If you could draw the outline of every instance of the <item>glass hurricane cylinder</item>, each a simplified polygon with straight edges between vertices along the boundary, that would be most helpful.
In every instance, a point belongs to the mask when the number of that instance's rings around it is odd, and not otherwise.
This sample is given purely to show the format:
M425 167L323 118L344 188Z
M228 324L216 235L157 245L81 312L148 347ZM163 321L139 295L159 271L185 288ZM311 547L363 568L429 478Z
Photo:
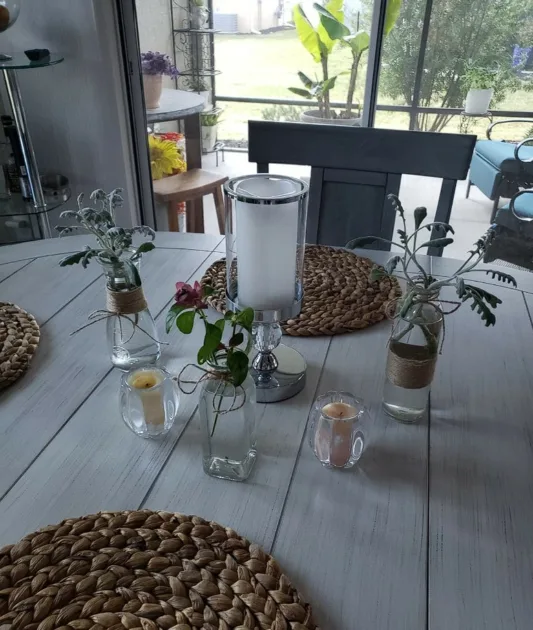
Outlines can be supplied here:
M124 370L154 363L160 358L160 345L154 320L144 299L140 277L136 264L127 260L115 263L107 263L100 261L104 269L106 281L107 297L107 339L111 360L114 366Z
M418 421L425 415L428 405L428 397L437 362L443 319L440 303L435 301L421 301L416 299L403 313L401 304L395 320L389 344L383 400L383 407L387 414L404 423L412 423Z
M234 481L245 481L249 476L255 463L257 455L256 447L255 384L249 374L241 386L235 387L225 379L227 372L212 372L212 377L205 379L202 383L199 400L199 412L202 436L203 458L203 468L208 475Z
M303 294L303 279L308 190L307 184L295 178L266 174L258 174L234 178L225 183L226 205L226 242L227 298L228 307L233 310L251 307L254 311L253 338L257 353L252 363L252 373L258 389L257 396L259 402L273 402L287 398L299 392L305 384L305 362L299 354L292 350L277 352L281 337L280 322L295 317L300 313ZM282 353L289 366L283 371L278 358ZM304 367L295 370L295 365Z

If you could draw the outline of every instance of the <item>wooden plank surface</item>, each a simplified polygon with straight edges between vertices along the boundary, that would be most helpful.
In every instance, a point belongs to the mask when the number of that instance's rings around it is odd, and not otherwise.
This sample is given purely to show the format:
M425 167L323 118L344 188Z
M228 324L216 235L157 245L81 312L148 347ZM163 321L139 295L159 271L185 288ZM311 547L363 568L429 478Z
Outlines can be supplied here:
M25 377L0 394L2 413L0 417L0 498L6 492L91 393L97 385L112 369L108 354L104 323L97 324L71 337L69 332L84 324L89 313L105 305L105 293L103 283L97 282L91 285L48 322L29 372ZM154 250L143 262L142 274L146 296L153 314L157 315L173 297L175 280L189 277L207 257L205 252L177 250L171 252ZM49 282L48 274L42 276L42 283ZM78 269L81 279L84 270Z
M31 262L31 258L30 260L16 262L10 263L5 263L0 265L0 282L2 282L14 274L25 266Z
M163 440L144 440L135 435L123 424L119 411L119 392L121 371L111 370L67 423L44 449L0 503L0 545L17 540L25 533L75 514L81 514L107 509L117 510L138 508L169 457L182 458L181 443L173 450L180 435L196 408L197 397L180 396L180 412L171 433ZM165 308L157 319L159 334L170 346L164 346L161 363L174 373L178 372L184 364L193 360L201 338L201 329L189 336L174 334L167 338L164 330ZM189 279L190 251L178 262L175 279ZM191 277L197 280L216 257L212 256L203 262ZM164 257L168 262L175 256L175 252L165 252ZM165 265L161 265L162 273L169 271ZM193 463L201 469L200 459Z
M312 453L307 436L302 442L300 454L272 552L306 597L313 603L321 628L369 630L384 629L421 630L426 628L426 571L427 549L426 533L427 473L427 422L412 426L402 425L384 414L380 408L384 378L384 371L390 327L386 322L351 335L333 337L317 393L333 390L345 390L363 398L371 410L372 416L363 428L367 442L360 464L352 471L336 471L324 469Z
M496 328L485 328L477 314L464 307L447 319L445 345L439 361L431 395L430 440L430 502L429 625L432 630L468 629L500 630L504 628L522 630L530 629L533 616L533 538L531 534L533 498L533 332L521 292L501 288L493 290L505 301L497 310ZM528 305L533 308L533 297L527 296Z
M289 485L308 415L329 343L331 338L323 337L317 339L287 338L284 342L300 351L309 363L305 390L294 398L279 404L258 405L257 410L259 421L258 444L258 460L250 478L246 483L226 482L206 476L202 470L201 457L201 437L198 417L193 418L176 450L158 479L145 502L144 507L197 514L235 528L242 535L260 544L268 551L271 547L283 504Z
M80 235L57 238L3 246L0 247L0 264L17 261L30 258L61 254L80 251L91 241L92 236L85 234ZM220 243L222 237L218 235L192 234L186 233L170 233L160 232L156 235L155 244L163 248L181 249L202 250L210 252Z

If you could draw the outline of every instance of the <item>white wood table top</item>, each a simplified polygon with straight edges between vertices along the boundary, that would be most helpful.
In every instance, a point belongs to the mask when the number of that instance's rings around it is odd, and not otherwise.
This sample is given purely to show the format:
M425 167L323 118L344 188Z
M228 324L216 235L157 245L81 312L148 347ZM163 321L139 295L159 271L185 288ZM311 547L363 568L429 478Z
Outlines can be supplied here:
M64 518L105 510L149 508L196 514L232 527L273 554L313 607L322 630L473 630L530 629L533 616L533 331L529 314L533 308L533 281L528 273L517 273L519 290L499 286L491 289L505 301L497 310L498 325L488 330L467 306L448 318L444 351L437 368L428 418L417 426L404 426L387 417L380 409L389 326L384 323L348 336L284 339L305 355L309 366L306 390L288 402L259 406L258 461L249 481L241 484L213 479L203 474L195 396L182 396L177 424L163 442L142 440L126 429L118 413L119 372L110 367L103 324L95 325L71 337L68 333L84 323L89 312L104 305L103 280L98 266L58 268L61 254L77 250L87 237L72 237L0 248L0 301L13 301L34 314L42 327L42 341L28 375L0 395L0 546L17 540L27 533ZM342 388L364 398L375 417L361 464L351 472L325 470L313 456L305 434L309 410L316 394ZM157 234L156 249L143 259L142 275L149 304L164 338L164 318L177 280L196 280L224 251L220 237L196 234ZM200 331L197 336L170 335L162 360L172 372L194 359ZM434 275L447 273L454 261L435 258L423 262ZM378 262L386 261L387 252L366 252ZM494 284L490 277L478 274L483 282Z

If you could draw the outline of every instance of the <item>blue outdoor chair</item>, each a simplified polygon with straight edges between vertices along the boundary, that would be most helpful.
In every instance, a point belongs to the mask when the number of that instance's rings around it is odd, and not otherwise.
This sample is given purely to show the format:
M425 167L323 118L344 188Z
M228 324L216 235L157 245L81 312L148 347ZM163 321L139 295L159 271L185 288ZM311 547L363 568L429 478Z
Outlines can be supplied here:
M491 133L496 125L508 123L528 123L533 125L533 120L520 119L497 121L487 129L487 140L481 140L477 141L471 164L466 194L468 198L471 184L475 185L485 195L494 202L491 217L491 224L494 220L498 209L500 197L510 198L522 189L533 186L533 146L525 146L533 140L529 138L517 144L504 141L495 141L491 139Z
M484 262L491 262L497 260L502 260L518 266L533 270L533 190L522 190L513 196L510 202L498 210L494 222L495 237L484 257Z

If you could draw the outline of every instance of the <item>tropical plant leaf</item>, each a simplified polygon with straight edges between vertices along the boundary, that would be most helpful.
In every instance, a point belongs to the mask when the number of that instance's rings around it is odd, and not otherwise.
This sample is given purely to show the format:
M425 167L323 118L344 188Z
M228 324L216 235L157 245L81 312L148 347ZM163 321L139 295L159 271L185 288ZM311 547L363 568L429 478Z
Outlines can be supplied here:
M321 88L322 93L325 93L330 90L334 88L337 78L337 76L333 76L335 77L331 77L322 83Z
M316 83L311 79L304 73L300 71L299 70L298 75L298 76L305 87L310 90L313 86Z
M419 228L427 216L427 209L424 207L417 207L414 211L415 230L419 229Z
M384 36L388 35L396 23L398 19L401 9L402 4L402 0L388 0L385 18L384 29Z
M313 95L308 91L301 88L289 87L288 90L297 95L307 99L312 99Z
M325 7L315 2L312 7L319 13L321 26L325 31L329 39L333 42L337 40L340 40L350 35L350 29L343 24L344 16L342 10L342 3L340 9L336 10L338 17L332 13ZM318 30L320 37L324 40L323 34ZM325 41L326 44L329 43Z
M454 242L454 238L438 238L426 242L417 247L418 250L424 247L445 247Z
M495 278L504 283L508 283L517 288L517 283L514 277L508 274L494 269L489 269L491 270L486 270L486 273L491 275L493 279Z
M167 313L165 322L166 326L165 325L167 334L171 331L172 327L174 324L178 315L183 311L191 307L177 304L173 304Z
M195 314L195 310L190 310L182 313L177 317L176 321L176 325L179 330L184 334L191 334L194 324Z
M67 256L60 260L59 265L62 266L67 266L76 264L80 263L85 256L87 251L83 250L85 251L78 252Z
M205 325L205 334L203 346L199 349L197 358L200 365L212 357L221 342L222 334L222 330L214 324L206 322Z
M350 47L354 54L361 55L364 51L368 49L370 44L370 36L366 31L362 30L354 34L351 34L343 38L343 41Z
M306 50L312 55L313 59L316 63L320 63L321 59L321 52L318 33L300 4L295 4L293 11L293 19L299 39Z

